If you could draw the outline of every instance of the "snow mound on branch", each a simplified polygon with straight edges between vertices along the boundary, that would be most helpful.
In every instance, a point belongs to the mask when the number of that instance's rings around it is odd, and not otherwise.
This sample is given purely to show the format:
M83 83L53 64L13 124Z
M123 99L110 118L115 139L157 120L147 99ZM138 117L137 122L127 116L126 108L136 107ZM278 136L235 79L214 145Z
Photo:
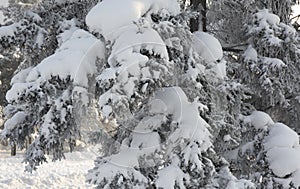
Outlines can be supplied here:
M286 64L281 60L276 58L272 58L264 57L263 59L263 63L267 66L271 67L272 69L286 67Z
M267 158L270 164L270 167L274 174L280 177L285 177L285 176L295 172L296 170L300 170L300 161L299 163L300 153L299 138L298 134L287 126L281 123L276 123L269 128L269 133L267 137L266 135L264 147L267 152Z
M255 128L256 129L262 129L266 127L267 126L273 125L274 123L270 116L267 113L259 111L255 111L250 115L245 117L244 122L252 124Z
M12 88L6 93L6 100L9 102L11 102L18 99L19 98L19 94L21 94L27 90L30 89L32 89L37 86L32 82L28 83L17 83L13 84Z
M274 175L278 177L277 181L282 184L283 184L283 188L288 188L291 181L297 189L300 185L300 152L299 137L297 133L287 126L281 123L274 123L271 119L267 114L263 112L255 111L251 115L246 117L245 120L250 122L254 125L256 129L260 128L264 128L267 126L268 131L268 135L265 137L263 145L266 153L266 158L269 164L269 167L272 171Z
M91 9L86 18L86 22L88 26L91 31L101 33L104 37L108 37L111 33L121 29L121 28L126 27L134 22L138 21L142 17L146 14L150 15L152 13L156 13L160 10L165 9L171 14L178 14L180 10L179 5L176 0L121 0L123 1L115 0L104 0ZM115 13L115 10L118 10L118 14Z
M20 71L21 72L19 72L14 76L13 77L11 80L11 84L10 82L11 85L18 83L25 83L26 81L26 79L28 75L33 68L34 67L29 67L25 69Z
M150 28L144 28L143 31L139 31L139 29L136 25L132 25L132 27L126 31L117 38L115 43L113 46L111 54L108 60L111 66L116 66L113 63L113 58L117 62L125 66L128 64L132 67L136 67L135 61L136 63L141 62L147 62L149 57L140 54L140 50L143 49L148 50L150 54L159 55L163 58L168 59L168 54L166 46L161 38L158 33L154 30Z
M252 124L256 129L265 129L267 134L263 141L263 148L266 154L266 159L269 165L269 167L277 178L276 179L279 183L283 184L283 188L289 188L289 184L292 182L296 188L300 187L300 152L299 137L297 133L287 126L281 123L274 123L270 116L264 112L259 111L255 111L250 115L245 117L243 122Z
M250 45L249 45L243 55L244 58L246 62L249 61L257 62L258 60L258 55L256 50Z
M294 172L300 168L300 164L299 160L300 156L300 150L298 149L291 148L285 147L275 147L267 151L267 158L270 164L270 167L274 174L279 177L284 177Z
M88 75L92 75L97 71L95 64L97 57L104 57L105 48L103 43L92 35L87 32L83 30L76 30L70 39L61 45L59 49L53 55L46 58L37 66L30 72L26 80L28 82L39 80L44 81L49 79L53 76L58 76L62 79L66 78L69 76L73 79L75 84L82 86L88 86ZM69 55L72 54L72 56Z
M18 30L20 30L20 28L22 28L21 24L19 23L15 23L7 26L1 26L0 29L0 37L13 37Z
M267 26L268 25L278 25L280 23L280 19L279 16L278 16L274 14L270 13L268 9L263 9L259 11L255 14L255 18L256 16L259 21L260 19L260 26L263 27Z
M185 188L183 180L189 180L189 179L188 175L183 172L178 166L173 164L174 165L169 165L169 166L164 168L164 169L158 171L158 178L156 182L156 187L160 188L169 189L173 189L176 185L180 187L178 188Z
M14 126L19 124L23 122L23 120L24 122L26 118L26 114L22 111L17 112L16 115L15 113L13 117L6 121L4 125L5 129L5 131L9 131L9 130L14 128ZM2 133L2 135L5 135L5 133Z
M274 147L282 147L293 148L299 146L299 137L297 133L287 126L281 123L277 123L273 125L270 128L268 136L266 137L265 148L266 150L270 149Z
M192 103L188 101L187 97L182 89L178 87L171 87L169 88L165 88L160 91L156 93L154 100L154 104L151 103L151 108L150 113L159 113L168 114L172 115L173 121L178 123L177 128L169 137L169 139L172 143L176 143L177 139L180 138L192 140L198 140L201 147L201 151L206 151L212 144L210 140L210 134L208 130L209 125L199 116L199 112L198 110L199 104L195 103L196 102Z
M222 47L219 41L213 36L205 32L202 32L198 31L193 33L193 47L199 54L203 59L209 63L214 62L218 60L221 60L223 56L223 52Z

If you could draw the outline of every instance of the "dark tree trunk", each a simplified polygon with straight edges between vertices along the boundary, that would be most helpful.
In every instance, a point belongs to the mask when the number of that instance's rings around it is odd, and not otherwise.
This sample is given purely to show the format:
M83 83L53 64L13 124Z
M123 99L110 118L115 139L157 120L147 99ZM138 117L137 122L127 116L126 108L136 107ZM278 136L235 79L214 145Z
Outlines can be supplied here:
M16 146L15 143L12 147L11 145L11 156L15 156L16 154Z
M202 26L202 31L206 32L207 30L207 20L206 16L207 10L207 1L205 0L191 0L191 4L192 10L196 11L200 9ZM199 16L195 17L197 18L192 18L190 21L190 26L191 32L198 31L199 29Z

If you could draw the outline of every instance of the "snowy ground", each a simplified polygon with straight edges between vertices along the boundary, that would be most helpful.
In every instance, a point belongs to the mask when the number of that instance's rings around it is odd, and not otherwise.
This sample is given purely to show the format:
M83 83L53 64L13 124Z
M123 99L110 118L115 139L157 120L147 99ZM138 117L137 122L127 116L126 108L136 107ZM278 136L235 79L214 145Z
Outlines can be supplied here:
M41 189L45 188L50 189L78 189L93 188L93 186L86 183L85 180L85 176L88 170L94 166L94 161L97 155L94 150L89 149L82 152L75 152L66 154L66 160L53 163L54 162L50 162L39 167L37 171L31 174L24 172L24 164L22 164L22 152L19 152L16 157L11 157L9 151L1 150L0 153L0 189Z

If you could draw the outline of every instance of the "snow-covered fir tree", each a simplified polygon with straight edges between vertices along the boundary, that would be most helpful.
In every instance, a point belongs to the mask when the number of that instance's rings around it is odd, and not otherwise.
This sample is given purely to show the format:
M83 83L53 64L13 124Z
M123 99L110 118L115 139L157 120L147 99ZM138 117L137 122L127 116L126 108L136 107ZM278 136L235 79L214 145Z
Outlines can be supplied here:
M6 119L1 136L24 150L26 139L35 133L36 137L26 150L25 159L27 171L31 171L47 160L46 154L50 154L53 160L61 160L68 149L73 150L78 140L91 128L95 129L89 136L89 141L101 143L101 155L95 162L95 166L87 175L87 181L99 188L285 188L300 187L299 141L297 133L287 126L276 121L282 121L292 127L296 127L298 116L298 35L289 23L292 1L207 1L145 0L123 0L84 1L46 0L41 2L33 1L11 1L11 5L4 9L6 20L0 30L0 43L7 56L17 55L19 67L11 81L11 88L6 95L7 105L4 110ZM190 32L197 29L205 31Z

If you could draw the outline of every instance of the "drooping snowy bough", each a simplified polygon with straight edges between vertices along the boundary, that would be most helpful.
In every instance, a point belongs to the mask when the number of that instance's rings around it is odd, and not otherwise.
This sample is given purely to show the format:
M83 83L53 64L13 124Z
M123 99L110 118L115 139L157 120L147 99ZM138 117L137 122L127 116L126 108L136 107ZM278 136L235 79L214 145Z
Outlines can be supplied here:
M220 43L213 37L207 34L191 34L184 24L185 20L180 20L178 3L174 0L166 1L158 0L140 1L129 0L122 2L104 0L94 7L86 17L86 22L91 32L99 33L106 41L109 49L107 62L97 78L97 90L99 94L99 109L104 119L116 119L118 125L112 137L115 138L115 142L109 145L105 144L102 148L112 148L111 153L97 159L95 168L90 171L87 177L88 182L95 184L100 188L142 188L146 187L169 188L206 188L234 186L238 188L244 188L253 186L250 182L237 180L229 171L226 161L215 154L211 140L208 123L200 115L201 111L205 115L209 99L207 87L203 81L207 77L217 74L217 78L211 80L217 83L226 77L225 70L225 62L217 63L222 57L222 51Z
M6 97L10 105L5 108L6 114L9 118L2 133L2 136L17 144L20 148L24 148L25 141L29 135L38 132L37 137L26 151L25 162L28 162L27 170L30 171L46 160L46 152L51 153L54 160L63 158L64 144L69 144L71 149L74 148L75 142L80 136L78 125L76 122L76 115L80 115L81 111L88 106L89 102L88 94L89 86L88 88L89 77L95 75L97 58L104 58L105 49L103 43L92 35L84 31L77 28L68 38L53 55L43 60L38 66L29 68L18 73L13 79L12 87L7 93Z

